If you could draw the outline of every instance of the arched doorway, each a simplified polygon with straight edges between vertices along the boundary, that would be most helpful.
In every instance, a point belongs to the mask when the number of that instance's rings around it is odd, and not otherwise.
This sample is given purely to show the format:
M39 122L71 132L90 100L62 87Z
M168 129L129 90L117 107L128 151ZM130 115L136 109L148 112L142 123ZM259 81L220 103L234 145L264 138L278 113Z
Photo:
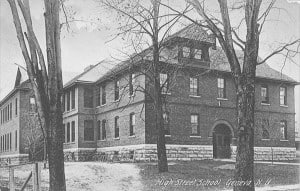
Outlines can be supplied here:
M213 137L213 157L216 158L230 158L231 156L231 150L230 146L232 137L232 132L231 128L227 125L223 123L219 124L217 124L213 129L212 135Z

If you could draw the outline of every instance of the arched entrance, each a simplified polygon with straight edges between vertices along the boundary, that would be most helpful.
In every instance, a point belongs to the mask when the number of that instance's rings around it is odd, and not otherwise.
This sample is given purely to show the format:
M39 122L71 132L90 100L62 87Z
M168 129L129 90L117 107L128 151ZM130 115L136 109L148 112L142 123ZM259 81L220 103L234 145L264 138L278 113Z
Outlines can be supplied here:
M219 124L217 124L213 129L212 135L213 137L213 157L216 158L230 158L231 156L231 150L230 146L232 137L232 132L231 128L227 125L223 123Z

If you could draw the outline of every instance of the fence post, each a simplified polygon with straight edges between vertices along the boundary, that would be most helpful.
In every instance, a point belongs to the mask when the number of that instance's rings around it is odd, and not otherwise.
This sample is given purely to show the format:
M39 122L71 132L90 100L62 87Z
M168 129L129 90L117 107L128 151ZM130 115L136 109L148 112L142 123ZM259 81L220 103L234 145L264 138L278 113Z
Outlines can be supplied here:
M41 167L40 163L34 163L33 166L32 170L33 184L33 189L34 191L38 191L40 190L41 176Z
M13 167L9 167L9 190L11 191L15 191L14 176L14 168Z

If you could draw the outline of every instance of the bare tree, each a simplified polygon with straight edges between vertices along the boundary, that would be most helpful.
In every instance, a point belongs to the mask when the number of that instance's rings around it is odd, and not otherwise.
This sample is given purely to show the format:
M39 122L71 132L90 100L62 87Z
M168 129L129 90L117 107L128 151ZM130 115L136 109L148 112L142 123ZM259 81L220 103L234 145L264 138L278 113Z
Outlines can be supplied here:
M130 42L130 46L136 54L132 55L126 55L130 57L129 63L136 64L137 62L141 62L143 67L142 75L145 75L151 87L151 91L138 86L133 91L141 91L145 93L147 98L151 100L153 104L155 113L155 124L157 131L157 145L158 167L159 172L167 172L168 168L166 150L165 129L164 124L166 116L164 117L166 97L165 93L170 88L172 80L176 74L177 68L173 66L167 65L165 61L170 58L163 58L162 52L164 51L165 41L172 27L177 23L181 16L176 14L172 15L160 10L160 0L153 0L149 2L143 2L138 0L134 1L124 1L120 0L112 1L99 1L106 7L117 12L121 27L118 28L119 32L116 37L122 36L127 38ZM168 77L165 79L161 79L160 74L165 73ZM182 12L185 12L189 9L186 9ZM144 50L146 46L150 47Z
M263 63L276 54L283 54L286 59L291 59L299 53L300 38L283 44L265 58L260 60L258 56L259 46L259 38L270 11L274 8L275 0L271 0L265 10L261 11L262 0L257 0L235 1L230 7L226 0L218 0L221 20L208 13L208 9L204 6L206 1L194 0L187 0L196 12L203 20L197 21L186 14L184 17L190 21L200 26L209 30L214 34L223 50L229 62L233 79L235 84L237 99L237 114L238 122L236 167L235 168L235 180L245 183L234 187L234 190L239 191L254 190L254 122L255 89L256 67ZM237 27L233 27L230 18L230 12L235 10L244 11L244 16L239 23ZM235 49L240 49L244 52L243 61L239 60ZM238 30L242 30L242 24L244 24L246 37L244 38L238 35ZM177 10L165 4L163 6L168 8L177 13L182 14Z
M63 86L62 83L61 58L60 31L59 13L60 5L60 0L44 0L45 11L44 15L45 19L46 43L45 51L47 54L47 67L44 57L42 49L38 41L33 28L29 4L29 0L17 0L18 5L24 19L27 32L23 32L21 21L15 0L7 0L10 6L19 43L26 65L27 71L34 93L36 101L38 114L41 120L42 127L47 140L47 151L49 162L49 175L50 185L49 190L54 191L62 191L66 190L65 182L64 163L62 127L61 95Z

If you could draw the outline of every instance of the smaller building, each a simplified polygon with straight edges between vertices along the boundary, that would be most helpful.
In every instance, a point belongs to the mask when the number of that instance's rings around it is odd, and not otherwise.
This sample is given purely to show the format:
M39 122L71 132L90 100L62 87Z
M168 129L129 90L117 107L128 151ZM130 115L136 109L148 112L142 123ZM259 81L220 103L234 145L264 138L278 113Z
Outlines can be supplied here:
M38 117L36 111L36 107L34 95L29 80L23 80L23 76L18 68L14 87L5 98L1 100L0 105L0 164L3 165L11 163L19 163L33 159L35 160L43 158L43 138L42 133L40 126L38 122Z

